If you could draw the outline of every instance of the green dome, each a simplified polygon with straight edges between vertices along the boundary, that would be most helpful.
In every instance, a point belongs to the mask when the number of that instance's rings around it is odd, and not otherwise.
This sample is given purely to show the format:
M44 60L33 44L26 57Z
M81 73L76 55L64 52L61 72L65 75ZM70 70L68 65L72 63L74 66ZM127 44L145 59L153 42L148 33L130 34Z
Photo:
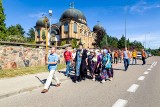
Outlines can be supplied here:
M36 23L36 27L45 27L44 18L45 17L38 19ZM47 27L51 26L50 25L50 24L48 20Z
M60 21L67 19L71 19L76 21L80 21L81 23L85 23L81 20L85 20L86 22L86 17L84 15L81 11L74 8L70 8L66 10L61 16Z
M105 29L103 28L104 27L99 24L98 24L94 26L93 29L94 32L103 31L105 31Z

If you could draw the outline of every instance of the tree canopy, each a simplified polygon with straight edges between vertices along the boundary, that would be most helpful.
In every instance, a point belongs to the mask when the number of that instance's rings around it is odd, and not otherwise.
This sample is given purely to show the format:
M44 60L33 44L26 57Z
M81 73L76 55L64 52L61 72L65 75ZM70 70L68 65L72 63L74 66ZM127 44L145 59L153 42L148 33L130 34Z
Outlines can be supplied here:
M6 26L5 22L6 16L4 13L4 9L2 4L2 0L0 0L0 39L3 40L5 39L6 33Z

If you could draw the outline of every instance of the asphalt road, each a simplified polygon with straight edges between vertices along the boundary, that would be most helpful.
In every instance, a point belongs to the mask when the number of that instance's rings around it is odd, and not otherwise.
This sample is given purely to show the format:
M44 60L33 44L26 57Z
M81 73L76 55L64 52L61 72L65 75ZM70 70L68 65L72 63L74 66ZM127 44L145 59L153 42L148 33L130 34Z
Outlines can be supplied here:
M103 84L99 82L90 80L83 81L79 83L74 83L69 79L63 82L61 86L57 88L53 86L52 85L49 91L49 92L45 94L41 94L41 92L42 88L37 89L30 92L28 92L22 93L17 95L2 99L0 99L0 107L125 107L160 107L160 57L152 57L148 59L147 60L147 64L145 65L141 65L141 61L137 62L140 64L136 65L130 65L128 71L125 72L122 64L118 65L115 69L114 71L115 73L113 81L108 81ZM148 69L151 68L150 70Z

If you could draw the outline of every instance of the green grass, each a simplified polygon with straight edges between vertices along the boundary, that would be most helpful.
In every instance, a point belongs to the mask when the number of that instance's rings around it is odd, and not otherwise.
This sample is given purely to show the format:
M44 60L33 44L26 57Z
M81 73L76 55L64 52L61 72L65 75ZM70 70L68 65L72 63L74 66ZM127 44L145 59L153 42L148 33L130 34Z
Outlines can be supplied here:
M0 78L7 78L19 76L31 74L34 74L43 72L47 72L48 70L47 71L47 66L38 66L36 67L26 67L22 68L12 69L0 70ZM67 66L64 64L58 64L58 66L57 70L63 69Z

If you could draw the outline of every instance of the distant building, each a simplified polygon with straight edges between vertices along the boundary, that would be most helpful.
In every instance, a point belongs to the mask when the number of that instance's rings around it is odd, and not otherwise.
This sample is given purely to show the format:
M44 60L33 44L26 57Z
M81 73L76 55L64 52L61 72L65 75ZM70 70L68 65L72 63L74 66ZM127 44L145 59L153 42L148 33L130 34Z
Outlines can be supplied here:
M61 41L66 42L66 44L71 44L71 42L73 39L77 39L77 45L80 41L81 40L84 45L85 48L91 48L95 47L93 45L96 35L99 30L104 30L104 28L98 24L94 26L93 31L91 31L89 27L87 25L87 21L85 16L81 11L76 9L72 7L64 11L64 12L61 16L58 23L52 24L51 27L51 33L49 32L50 30L50 26L49 21L47 25L48 34L50 37L51 46L52 45L57 45L57 46L61 45ZM36 22L35 31L35 40L37 44L41 44L45 43L45 27L44 18L45 17L41 18Z

